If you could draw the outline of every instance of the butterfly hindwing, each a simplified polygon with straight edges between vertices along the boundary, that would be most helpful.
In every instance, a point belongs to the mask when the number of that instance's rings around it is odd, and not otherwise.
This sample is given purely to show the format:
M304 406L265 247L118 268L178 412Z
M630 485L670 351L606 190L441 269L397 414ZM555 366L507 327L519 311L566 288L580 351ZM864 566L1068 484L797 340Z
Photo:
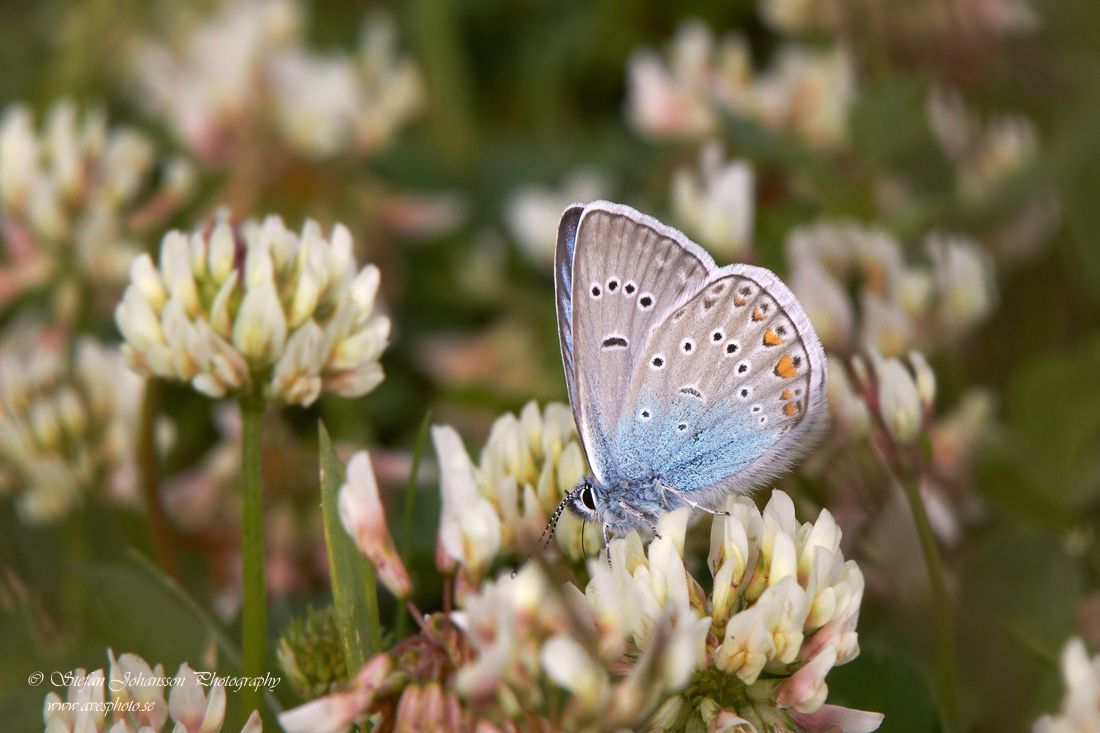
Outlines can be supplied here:
M678 232L628 207L597 201L577 213L574 206L567 210L562 225L568 233L571 218L577 217L568 276L571 296L566 310L559 293L559 328L567 329L561 334L563 354L569 379L576 422L594 474L602 483L621 476L612 442L625 410L631 409L624 401L653 328L703 285L714 264L709 255ZM559 228L558 256L565 261L569 240ZM556 269L559 287L564 285L564 261Z
M640 356L641 368L635 370L625 401L633 411L623 413L612 449L625 476L636 480L654 478L681 491L695 492L694 501L715 506L728 491L742 491L788 467L809 444L825 417L826 364L822 348L805 313L788 289L770 271L752 266L736 265L711 271L704 285L659 323Z

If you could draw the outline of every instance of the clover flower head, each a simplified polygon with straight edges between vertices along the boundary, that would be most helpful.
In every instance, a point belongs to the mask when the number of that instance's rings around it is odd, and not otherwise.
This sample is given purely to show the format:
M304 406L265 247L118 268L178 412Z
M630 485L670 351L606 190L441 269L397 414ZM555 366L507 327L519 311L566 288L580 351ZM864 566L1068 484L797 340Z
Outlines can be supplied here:
M133 500L136 487L136 468L129 448L138 419L140 380L124 369L119 354L84 336L76 342L71 368L65 366L62 344L43 332L5 344L0 350L0 474L9 476L5 492L14 493L18 515L28 523L48 523L62 519L85 501L89 492L97 490L104 496L120 500Z
M448 554L476 575L480 574L500 549L520 554L530 550L525 543L538 536L562 498L584 475L586 466L569 407L554 402L542 410L533 402L525 406L519 415L507 414L495 421L476 467L470 459L457 433L450 428L433 429L433 439L441 463L443 503L441 541ZM558 544L569 558L577 559L583 555L581 523L571 516L562 516L555 533ZM595 527L588 529L584 538L592 548L597 546L598 538Z
M0 119L0 250L6 261L0 268L0 304L25 289L49 283L53 288L55 304L63 321L75 318L81 288L90 286L114 288L122 284L130 260L138 250L137 241L147 228L172 213L189 193L194 179L189 164L178 157L162 164L158 183L153 183L158 166L151 141L133 129L122 127L109 129L105 113L97 108L81 113L74 101L63 98L51 107L39 130L29 107L18 103L7 108Z
M985 123L966 106L961 94L956 90L933 89L925 106L929 125L941 148L955 168L957 190L964 202L979 203L985 199L1001 185L1034 161L1039 151L1039 136L1034 122L1021 115L1002 115Z
M181 23L180 40L172 44L147 37L136 44L132 54L134 75L143 103L165 118L181 140L208 166L224 166L225 151L235 144L246 144L256 137L251 133L271 120L285 147L311 159L329 158L344 151L367 155L388 143L399 129L422 108L424 94L419 73L413 61L397 52L395 24L389 15L376 11L364 21L358 53L339 52L321 55L308 49L300 4L291 0L242 0L223 5L218 13Z
M136 258L131 267L131 283L116 311L116 322L127 341L122 350L131 366L145 374L190 382L195 389L212 397L249 394L260 387L265 397L293 404L311 405L324 390L352 398L367 393L381 382L383 375L378 360L389 338L390 319L372 312L380 276L375 266L356 267L349 230L338 223L327 240L316 223L308 220L299 234L288 230L278 216L269 216L261 223L250 221L236 228L220 217L210 229L187 233L172 230L163 238L158 268L147 254Z
M785 249L791 270L790 285L807 311L825 345L832 351L849 352L855 348L874 349L888 356L904 354L915 347L926 348L956 340L988 316L997 300L991 259L972 241L962 237L931 235L925 241L930 266L906 263L899 241L882 230L848 221L824 221L790 232ZM852 281L859 282L856 300L848 292Z

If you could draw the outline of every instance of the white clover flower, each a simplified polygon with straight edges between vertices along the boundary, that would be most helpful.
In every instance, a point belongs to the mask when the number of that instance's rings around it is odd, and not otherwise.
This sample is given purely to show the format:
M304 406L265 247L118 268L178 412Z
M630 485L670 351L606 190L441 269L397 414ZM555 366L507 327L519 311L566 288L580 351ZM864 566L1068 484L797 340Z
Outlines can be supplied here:
M272 119L284 145L310 158L329 158L347 150L365 156L389 142L395 132L422 108L424 93L415 63L397 52L395 24L386 13L373 13L364 22L358 53L315 54L307 47L300 4L292 0L239 0L223 4L215 14L181 23L178 42L167 43L149 38L137 43L132 54L132 68L143 103L166 120L181 140L209 166L224 165L226 149Z
M17 104L5 109L0 125L0 242L8 261L0 270L0 304L20 291L47 283L53 287L56 307L62 320L75 320L81 288L91 287L113 289L123 283L128 265L139 250L137 241L146 229L171 214L190 192L189 164L177 157L164 163L161 183L152 185L158 164L151 141L128 127L108 130L106 116L100 108L80 113L72 100L64 99L51 106L40 130L36 130L32 113L25 105Z
M1021 115L1003 115L985 123L970 110L957 90L934 89L929 96L926 109L929 126L944 152L955 166L957 190L964 202L980 202L1004 182L1033 162L1039 151L1038 131L1033 121Z
M965 238L930 235L925 242L932 261L938 299L938 316L943 329L949 336L956 336L984 319L995 307L997 299L992 257L973 241Z
M689 234L695 237L710 250L732 260L742 260L750 250L752 243L755 204L754 173L751 165L743 161L725 161L721 143L711 142L701 152L698 173L686 167L679 168L673 173L670 196L673 214Z
M627 119L640 134L651 137L698 138L710 134L717 123L710 99L715 53L713 35L704 24L696 21L682 24L670 44L669 61L667 67L658 54L648 49L637 52L629 60L626 112Z
M1061 660L1062 675L1067 688L1060 714L1043 716L1036 721L1033 727L1033 733L1083 733L1100 730L1100 656L1089 659L1084 643L1081 639L1074 638L1070 640L1062 651Z
M246 222L238 230L222 219L208 232L169 232L162 241L159 269L146 254L133 261L130 285L116 311L116 321L127 342L122 351L132 366L142 373L190 382L195 389L213 397L250 394L259 386L267 398L305 406L314 402L323 390L354 398L369 392L384 378L378 360L388 341L390 319L372 312L380 276L373 264L357 269L349 231L338 223L327 240L316 223L308 220L299 235L287 229L278 216L268 216L262 223Z
M786 253L791 270L789 281L829 350L844 353L856 348L872 349L888 356L904 355L915 347L926 348L957 339L989 315L997 302L991 259L970 240L961 237L929 236L925 244L931 267L906 264L900 242L882 230L847 221L824 221L791 231L786 242ZM849 293L850 283L859 283L855 301Z
M550 265L553 260L558 222L564 209L572 203L593 201L604 197L608 189L607 182L601 174L594 170L582 169L571 173L557 190L539 186L525 186L517 189L510 194L504 205L503 218L512 236L531 259L539 264Z
M539 536L564 495L585 475L586 465L568 406L552 402L541 411L534 401L525 406L519 416L507 413L496 421L475 467L456 432L449 428L435 428L433 438L441 466L444 511L440 538L449 557L463 565L477 576L500 550L524 555L532 549L526 544ZM554 535L559 547L571 559L580 559L586 550L601 546L597 526L582 528L581 522L571 515L562 515Z
M102 669L89 673L82 669L75 670L64 701L55 691L47 694L43 708L46 733L163 733L166 722L171 719L173 733L219 733L223 726L226 703L225 687L217 681L206 691L199 677L187 663L182 664L174 678L166 677L162 665L152 666L134 654L122 654L117 659L109 649L110 675L106 677ZM261 733L262 721L258 711L253 711L240 733ZM109 701L116 706L108 719L106 705ZM106 700L107 691L111 693L111 701ZM165 702L165 688L170 691ZM139 677L145 682L135 684Z
M11 342L0 348L0 472L11 477L4 493L13 493L20 518L29 523L57 522L84 503L90 491L116 500L131 501L136 498L136 467L130 450L138 420L141 379L125 370L119 354L86 337L77 341L71 368L66 368L62 344L39 332L25 343Z
M849 111L856 98L855 68L849 53L841 46L824 53L795 45L788 45L780 48L771 68L755 80L750 94L746 96L744 107L734 106L731 110L758 119L771 129L793 134L811 147L825 149L841 147L847 141Z

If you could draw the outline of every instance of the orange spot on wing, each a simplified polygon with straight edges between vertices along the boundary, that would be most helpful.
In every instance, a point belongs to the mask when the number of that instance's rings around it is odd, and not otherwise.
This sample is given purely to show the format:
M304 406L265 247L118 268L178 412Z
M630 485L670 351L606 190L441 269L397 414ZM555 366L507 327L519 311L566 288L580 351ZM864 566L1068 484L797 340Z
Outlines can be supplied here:
M783 344L783 339L779 337L773 329L768 329L765 333L763 339L764 346L773 346Z
M739 307L746 305L747 301L745 298L739 297L734 297L734 304Z
M800 403L788 402L785 406L784 411L786 415L792 417L796 415L799 411Z
M792 378L797 376L797 371L793 363L791 355L785 354L780 359L775 369L775 373L779 376L785 378Z
M781 400L790 400L793 396L793 395L790 389L785 389L781 395Z
M759 308L755 308L752 313L752 321L760 321L764 319L764 315Z

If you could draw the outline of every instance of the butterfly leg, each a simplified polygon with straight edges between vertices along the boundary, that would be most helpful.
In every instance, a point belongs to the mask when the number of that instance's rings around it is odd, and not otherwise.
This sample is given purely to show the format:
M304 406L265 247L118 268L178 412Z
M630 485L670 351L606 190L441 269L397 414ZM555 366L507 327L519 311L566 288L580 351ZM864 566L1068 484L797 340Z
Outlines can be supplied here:
M654 524L641 512L622 501L619 501L618 504L622 509L636 518L649 527L657 539L661 539L661 535L657 531L656 525Z
M661 484L661 488L668 491L690 506L713 515L720 516L730 516L730 512L714 510L710 509L699 504L690 498L683 492L669 486Z
M609 568L611 568L612 564L610 552L610 543L611 539L610 534L610 526L606 521L602 528L603 535L605 542L605 549L607 553L607 560Z

